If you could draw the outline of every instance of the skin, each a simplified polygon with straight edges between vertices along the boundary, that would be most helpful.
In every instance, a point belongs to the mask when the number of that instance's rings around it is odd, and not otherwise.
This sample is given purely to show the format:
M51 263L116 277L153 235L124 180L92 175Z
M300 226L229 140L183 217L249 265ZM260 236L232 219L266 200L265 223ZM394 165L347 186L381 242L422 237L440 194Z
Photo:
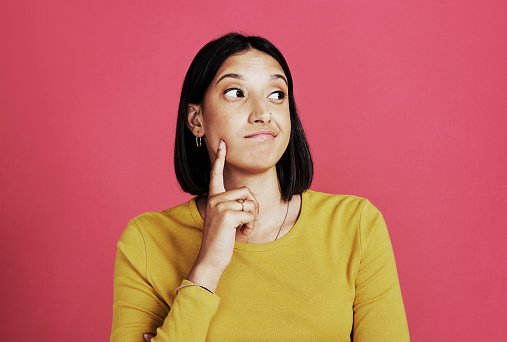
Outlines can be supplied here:
M229 57L221 66L207 90L202 105L191 104L188 109L188 125L194 134L203 137L210 157L210 162L213 163L220 139L227 143L227 163L224 170L226 177L226 187L231 187L229 173L244 174L259 173L271 170L286 149L290 136L290 121L289 104L286 96L288 89L283 70L272 57L256 50L250 50ZM243 137L260 130L271 130L276 136L274 140L247 139ZM233 75L243 78L238 80Z
M203 236L200 251L187 279L215 291L221 276L230 263L236 241L248 243L264 243L274 241L280 229L280 237L287 233L295 223L299 214L301 200L299 195L293 197L290 204L282 200L276 169L276 164L283 154L289 142L291 128L286 77L280 65L270 56L257 50L249 50L229 57L221 66L210 85L201 104L189 104L187 111L187 126L196 136L203 137L212 166L208 196L198 198L197 205L200 213L204 220ZM145 333L144 340L149 341L153 335Z

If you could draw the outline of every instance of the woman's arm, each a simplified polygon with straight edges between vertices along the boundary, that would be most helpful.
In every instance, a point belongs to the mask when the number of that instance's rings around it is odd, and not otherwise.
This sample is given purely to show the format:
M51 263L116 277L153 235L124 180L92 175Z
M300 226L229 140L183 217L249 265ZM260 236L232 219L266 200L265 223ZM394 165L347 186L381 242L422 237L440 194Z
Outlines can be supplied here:
M353 342L367 341L391 341L404 342L410 340L406 318L396 267L393 251L385 222L381 214L369 201L365 200L363 204L359 226L361 241L361 259L356 281L356 294L354 304Z
M232 256L237 228L246 235L253 230L259 205L247 187L225 191L223 179L223 170L225 162L226 146L222 141L218 149L212 171L201 246L198 256L187 278L180 285L196 283L205 286L187 286L180 289L170 309L150 283L147 272L146 249L142 233L135 221L131 221L119 241L115 267L113 322L111 341L143 341L143 334L156 335L151 342L168 341L205 341L210 321L218 308L219 298L204 288L214 291L223 272L229 264ZM237 201L242 198L243 204Z
M226 154L226 143L221 139L210 177L209 190L204 221L203 236L199 254L188 276L189 280L202 285L214 292L222 275L231 260L238 228L245 236L254 230L259 208L258 202L247 187L225 191L223 173Z
M152 341L204 341L208 330L209 322L214 315L218 306L219 298L215 295L197 286L191 286L178 293L171 308L160 298L149 281L146 268L146 252L143 236L135 221L130 221L119 242L115 265L114 288L113 321L111 336L111 341L126 342L143 341L143 333L158 334ZM190 282L183 279L183 284Z

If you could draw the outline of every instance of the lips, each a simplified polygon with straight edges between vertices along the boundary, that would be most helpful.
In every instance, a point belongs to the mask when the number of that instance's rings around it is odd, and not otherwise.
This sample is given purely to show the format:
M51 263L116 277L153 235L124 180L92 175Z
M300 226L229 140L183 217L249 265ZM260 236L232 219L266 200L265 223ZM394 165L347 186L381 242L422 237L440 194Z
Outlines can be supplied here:
M276 135L273 131L267 130L262 130L255 132L248 135L243 138L262 140L271 140L275 138L277 136Z

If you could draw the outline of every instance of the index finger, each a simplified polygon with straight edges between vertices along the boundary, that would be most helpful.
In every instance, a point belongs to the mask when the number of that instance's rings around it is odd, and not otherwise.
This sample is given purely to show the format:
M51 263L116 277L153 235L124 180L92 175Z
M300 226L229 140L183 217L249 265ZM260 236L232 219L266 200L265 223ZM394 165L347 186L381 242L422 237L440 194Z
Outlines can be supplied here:
M225 141L221 140L217 151L215 160L211 170L209 186L209 196L212 197L220 193L226 192L225 191L223 176L223 171L225 163L226 149Z

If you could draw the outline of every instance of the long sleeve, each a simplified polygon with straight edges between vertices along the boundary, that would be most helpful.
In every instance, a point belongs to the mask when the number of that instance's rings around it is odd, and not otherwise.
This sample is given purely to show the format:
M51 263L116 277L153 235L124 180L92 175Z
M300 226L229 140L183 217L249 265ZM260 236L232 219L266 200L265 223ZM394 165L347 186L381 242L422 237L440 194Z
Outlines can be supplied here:
M170 307L162 298L164 294L157 293L149 279L146 248L146 243L141 231L134 221L130 221L118 244L117 253L115 264L113 318L111 337L111 342L143 342L143 333L152 333L157 335L151 340L155 342L166 341L205 341L210 321L218 307L220 298L197 286L189 286L181 290ZM190 283L186 280L182 280L181 284Z
M408 331L393 253L386 226L379 211L365 199L353 196L317 193L309 190L301 195L300 215L292 229L275 241L259 244L236 242L230 264L220 279L215 295L197 286L183 287L176 296L175 290L179 285L190 283L185 279L199 254L204 224L194 199L163 211L145 213L130 221L118 243L114 281L114 309L111 342L143 341L143 333L157 334L152 342L171 341L331 341L356 342L387 341L404 342L409 341Z
M405 342L410 340L403 302L399 283L393 251L385 222L381 214L369 201L364 200L359 224L361 244L361 258L356 280L354 307L353 342L374 341L378 342L387 341Z

